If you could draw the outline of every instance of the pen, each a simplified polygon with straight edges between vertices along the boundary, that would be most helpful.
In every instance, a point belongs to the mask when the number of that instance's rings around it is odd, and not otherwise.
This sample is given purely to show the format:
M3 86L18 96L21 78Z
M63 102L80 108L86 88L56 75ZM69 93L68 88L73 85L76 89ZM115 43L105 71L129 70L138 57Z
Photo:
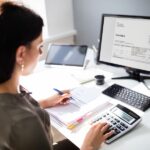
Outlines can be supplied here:
M61 91L55 88L52 89L57 92L59 95L63 95L64 93Z
M74 103L76 100L72 97L69 98L69 99L74 101L74 102L70 101L70 103L71 103L78 108L80 108L80 105L76 103ZM56 88L53 88L53 90L57 92L59 95L63 95L65 93L61 91Z
M60 95L63 95L65 93L55 88L52 89L55 91ZM70 99L74 100L73 96L72 98L71 96Z
M65 93L55 88L52 89L57 92L59 95L63 95ZM73 97L69 97L73 100L75 99Z
M89 63L89 62L88 58L86 61L83 69L85 70L87 67Z
M98 50L97 49L93 44L92 48L95 53L97 53Z

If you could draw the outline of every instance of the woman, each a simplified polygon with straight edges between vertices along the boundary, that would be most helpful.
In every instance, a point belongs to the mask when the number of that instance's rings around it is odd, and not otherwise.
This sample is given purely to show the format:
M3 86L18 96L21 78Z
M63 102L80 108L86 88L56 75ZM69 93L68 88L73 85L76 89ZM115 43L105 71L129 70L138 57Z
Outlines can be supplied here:
M48 115L46 111L41 108L51 107L56 105L65 103L70 96L68 91L64 91L65 95L55 95L47 99L43 100L39 104L31 97L29 92L22 87L19 83L19 79L21 75L27 75L31 73L36 65L39 57L42 53L41 47L42 39L42 32L43 22L42 18L31 10L21 5L10 2L3 2L0 7L0 150L42 150L51 150L56 148L52 143L52 139L49 133L50 124ZM102 124L97 124L92 127L87 134L83 143L81 150L97 150L103 141L109 137L114 132L105 133L108 127L107 123L100 123ZM60 149L64 149L65 142L58 148ZM73 144L69 144L73 147L69 149L78 149Z

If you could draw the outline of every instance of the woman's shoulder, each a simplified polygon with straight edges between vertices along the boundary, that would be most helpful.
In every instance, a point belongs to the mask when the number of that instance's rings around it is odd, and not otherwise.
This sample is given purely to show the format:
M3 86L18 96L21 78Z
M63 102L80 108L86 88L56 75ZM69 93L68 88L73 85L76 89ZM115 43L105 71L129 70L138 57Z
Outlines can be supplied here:
M25 120L29 120L30 122L37 119L38 121L38 118L34 112L22 101L19 95L8 94L6 93L4 94L0 94L0 127L1 125L0 132L0 139L1 139L7 142L8 140L9 142L10 135L12 131L12 127L19 123L19 124Z
M35 113L29 106L26 102L21 96L22 95L16 94L12 94L6 93L4 94L0 94L0 109L2 112L0 114L0 118L4 117L5 115L5 117L13 122L27 117L35 116ZM1 115L2 113L3 111L3 116Z
M8 144L11 148L11 144L13 141L13 145L18 146L19 146L18 150L21 147L28 147L27 149L29 149L29 143L30 143L32 139L32 145L36 145L36 148L32 148L35 149L40 149L38 147L40 143L41 138L43 139L43 143L45 143L41 145L44 147L45 146L46 148L44 149L50 149L50 143L48 142L48 138L45 132L42 124L39 118L35 112L30 109L30 107L28 107L22 98L21 99L19 95L14 95L6 94L4 95L0 94L0 127L1 125L0 132L0 140L1 138L3 142L0 141L0 146L6 146L2 144L4 143L4 142ZM37 136L35 139L35 132ZM38 130L38 134L37 132Z
M2 112L3 110L3 116L0 113L0 120L3 117L8 118L7 119L7 121L10 121L14 123L16 122L20 122L22 120L26 120L26 119L34 117L41 121L41 122L45 127L45 128L48 133L48 129L50 126L50 119L48 113L44 110L39 107L39 105L33 104L32 101L33 101L30 95L26 94L25 95L21 93L22 94L8 94L4 93L6 94L0 94L0 108Z

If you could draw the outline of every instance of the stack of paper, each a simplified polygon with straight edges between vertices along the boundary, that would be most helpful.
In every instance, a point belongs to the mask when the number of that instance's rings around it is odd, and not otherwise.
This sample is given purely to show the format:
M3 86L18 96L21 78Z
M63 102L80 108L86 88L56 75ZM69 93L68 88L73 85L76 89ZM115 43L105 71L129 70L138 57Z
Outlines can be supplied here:
M102 100L97 100L101 94L101 92L99 92L98 88L91 88L91 92L89 92L90 89L86 87L78 87L72 91L72 96L73 98L68 105L66 105L62 106L62 105L55 107L46 109L59 125L62 125L69 129L73 129L82 122L101 110L107 108L107 106L110 106L110 103L106 101ZM81 96L82 92L84 94ZM94 93L92 92L93 90L94 92ZM81 97L78 96L80 95Z

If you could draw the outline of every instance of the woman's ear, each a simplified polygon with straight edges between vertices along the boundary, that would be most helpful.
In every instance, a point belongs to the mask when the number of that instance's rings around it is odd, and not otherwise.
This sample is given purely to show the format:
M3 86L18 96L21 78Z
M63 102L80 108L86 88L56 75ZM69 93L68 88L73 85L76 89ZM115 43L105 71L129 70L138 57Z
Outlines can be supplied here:
M26 53L26 47L24 46L20 46L17 48L16 55L16 63L20 65L23 65L24 63L24 61Z

